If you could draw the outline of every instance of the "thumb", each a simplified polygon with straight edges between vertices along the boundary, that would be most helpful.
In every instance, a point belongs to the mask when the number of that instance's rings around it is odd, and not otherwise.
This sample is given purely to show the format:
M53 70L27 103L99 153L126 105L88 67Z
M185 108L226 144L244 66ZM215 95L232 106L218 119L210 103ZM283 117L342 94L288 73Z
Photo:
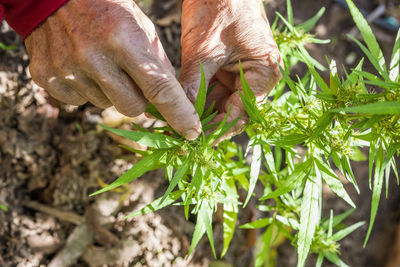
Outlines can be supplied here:
M201 66L203 66L205 76L206 86L208 87L211 79L215 75L219 68L218 64L214 61L210 60L203 61L203 63L200 59L192 58L188 61L183 59L180 73L179 78L180 83L181 82L182 86L185 91L188 98L194 103L196 100L201 81Z

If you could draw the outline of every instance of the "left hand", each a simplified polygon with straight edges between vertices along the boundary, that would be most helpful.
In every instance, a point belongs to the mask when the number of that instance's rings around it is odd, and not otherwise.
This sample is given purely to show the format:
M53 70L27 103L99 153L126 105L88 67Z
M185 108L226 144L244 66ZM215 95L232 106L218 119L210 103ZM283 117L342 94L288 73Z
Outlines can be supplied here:
M262 0L185 0L183 4L182 23L182 66L180 76L180 80L190 100L194 102L196 98L201 78L200 61L203 65L207 84L217 82L207 99L208 106L215 100L217 110L221 113L214 120L214 122L222 121L231 105L232 107L228 120L231 121L242 115L242 117L225 138L241 131L247 120L246 114L238 91L241 87L238 62L241 61L245 77L247 81L253 90L258 102L262 101L278 82L281 78L281 73L278 66L282 61L268 22L263 5Z

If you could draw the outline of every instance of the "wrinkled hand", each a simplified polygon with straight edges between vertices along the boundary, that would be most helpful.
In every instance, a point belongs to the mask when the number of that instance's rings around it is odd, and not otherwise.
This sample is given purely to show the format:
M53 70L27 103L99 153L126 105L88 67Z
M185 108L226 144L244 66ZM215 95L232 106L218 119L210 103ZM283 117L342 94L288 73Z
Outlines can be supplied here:
M99 107L104 108L114 105L116 109L125 115L134 117L144 112L148 101L155 105L160 112L177 132L189 139L195 139L201 131L199 119L192 104L187 97L175 76L174 70L164 51L158 38L153 24L142 12L132 0L70 0L66 5L62 7L41 26L37 29L27 38L25 43L31 60L30 69L32 79L40 86L48 90L53 97L68 104L81 105L88 101Z
M185 0L183 4L182 25L182 67L180 75L180 80L189 98L194 101L197 95L201 77L199 62L203 63L207 84L217 83L207 99L208 106L215 101L217 110L221 113L214 119L221 122L232 104L232 108L228 120L230 121L238 117L243 116L234 127L230 133L232 135L240 131L245 123L247 118L238 91L241 87L238 62L241 61L246 80L253 90L258 101L262 101L282 77L277 62L281 63L281 58L264 11L262 0Z

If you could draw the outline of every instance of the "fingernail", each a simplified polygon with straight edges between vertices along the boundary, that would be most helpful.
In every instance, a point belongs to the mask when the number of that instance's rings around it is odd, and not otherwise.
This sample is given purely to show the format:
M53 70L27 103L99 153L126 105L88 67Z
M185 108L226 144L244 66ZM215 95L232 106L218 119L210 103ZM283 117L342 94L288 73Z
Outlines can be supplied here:
M195 130L196 129L192 129L188 131L187 130L185 137L186 139L191 141L196 139L200 134L200 132Z

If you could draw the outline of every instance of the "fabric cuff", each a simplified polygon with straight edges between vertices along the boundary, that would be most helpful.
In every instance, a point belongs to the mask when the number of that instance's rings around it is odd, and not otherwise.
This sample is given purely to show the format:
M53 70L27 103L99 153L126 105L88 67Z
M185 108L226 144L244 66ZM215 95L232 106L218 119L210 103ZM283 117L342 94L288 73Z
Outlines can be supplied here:
M38 27L43 22L69 0L4 0L0 0L4 6L4 17L10 26L24 39ZM0 15L1 13L1 5L0 7Z

